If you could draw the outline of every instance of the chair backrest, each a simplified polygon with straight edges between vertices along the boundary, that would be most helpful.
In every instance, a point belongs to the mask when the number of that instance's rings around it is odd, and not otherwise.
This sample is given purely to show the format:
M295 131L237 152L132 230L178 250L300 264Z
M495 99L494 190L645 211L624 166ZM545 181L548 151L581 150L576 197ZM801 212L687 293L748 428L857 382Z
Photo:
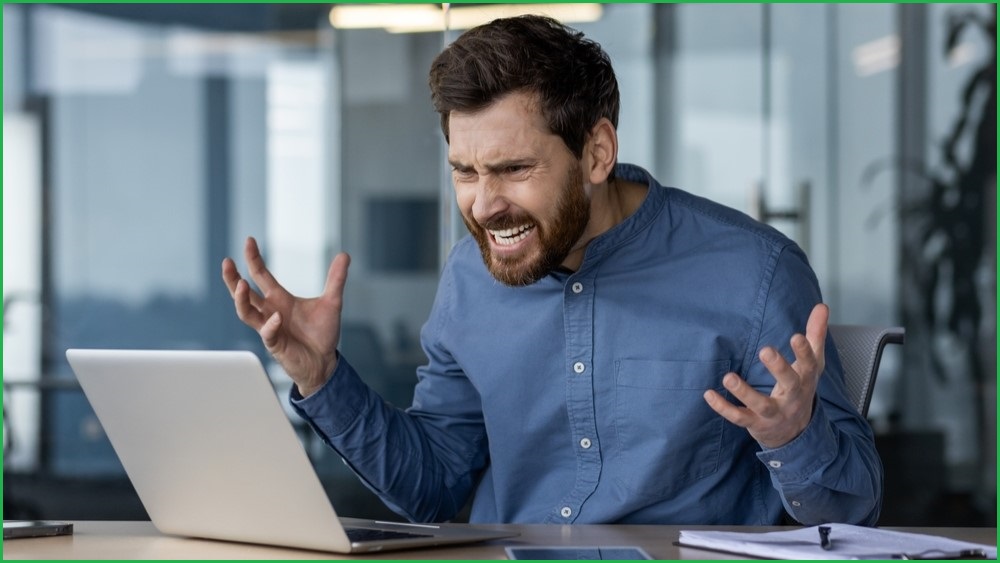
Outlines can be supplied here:
M836 345L843 368L848 397L862 415L867 416L873 390L880 363L883 350L886 344L904 344L905 330L901 327L890 327L859 325L837 325L831 324L828 329Z

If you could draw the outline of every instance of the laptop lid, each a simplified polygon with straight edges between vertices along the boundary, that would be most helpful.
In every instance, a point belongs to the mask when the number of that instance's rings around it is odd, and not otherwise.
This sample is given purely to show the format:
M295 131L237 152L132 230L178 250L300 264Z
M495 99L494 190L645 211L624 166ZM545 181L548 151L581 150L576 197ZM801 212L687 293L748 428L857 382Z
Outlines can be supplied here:
M352 525L415 533L420 537L351 541L335 511L257 356L245 351L67 350L67 359L154 525L165 534L304 548L344 553L469 542L517 535L510 532L469 526L386 524L347 518Z

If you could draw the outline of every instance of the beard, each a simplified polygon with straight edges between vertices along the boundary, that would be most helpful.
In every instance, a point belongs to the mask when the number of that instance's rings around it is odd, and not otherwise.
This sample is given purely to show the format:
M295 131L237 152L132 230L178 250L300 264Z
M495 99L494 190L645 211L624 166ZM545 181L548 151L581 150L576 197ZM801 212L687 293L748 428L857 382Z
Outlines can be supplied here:
M590 219L590 203L584 193L582 176L579 164L574 164L562 186L551 223L544 223L531 214L507 214L493 219L483 226L462 213L463 220L479 246L484 262L492 276L503 284L513 287L519 287L533 284L552 271L562 263L582 235ZM491 247L491 236L487 230L500 230L530 223L537 234L538 245L515 256L503 256L494 254Z

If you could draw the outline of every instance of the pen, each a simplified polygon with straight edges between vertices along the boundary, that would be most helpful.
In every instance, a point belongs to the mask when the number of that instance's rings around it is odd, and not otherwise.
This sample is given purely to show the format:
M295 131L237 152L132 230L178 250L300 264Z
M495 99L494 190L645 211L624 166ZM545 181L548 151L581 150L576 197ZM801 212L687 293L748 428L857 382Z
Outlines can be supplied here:
M820 544L823 550L832 550L832 541L830 538L830 534L831 528L828 526L819 526L818 529L820 540Z

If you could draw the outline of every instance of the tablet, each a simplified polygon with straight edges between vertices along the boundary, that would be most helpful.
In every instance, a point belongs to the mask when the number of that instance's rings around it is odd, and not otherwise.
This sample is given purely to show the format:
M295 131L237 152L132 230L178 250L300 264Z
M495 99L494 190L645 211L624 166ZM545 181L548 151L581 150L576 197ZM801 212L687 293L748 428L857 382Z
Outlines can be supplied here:
M66 535L72 534L73 530L73 524L66 522L38 520L3 520L3 540L9 539Z
M514 547L508 546L505 550L509 559L515 560L648 560L652 558L642 548L635 546L548 546L540 547L534 546Z

